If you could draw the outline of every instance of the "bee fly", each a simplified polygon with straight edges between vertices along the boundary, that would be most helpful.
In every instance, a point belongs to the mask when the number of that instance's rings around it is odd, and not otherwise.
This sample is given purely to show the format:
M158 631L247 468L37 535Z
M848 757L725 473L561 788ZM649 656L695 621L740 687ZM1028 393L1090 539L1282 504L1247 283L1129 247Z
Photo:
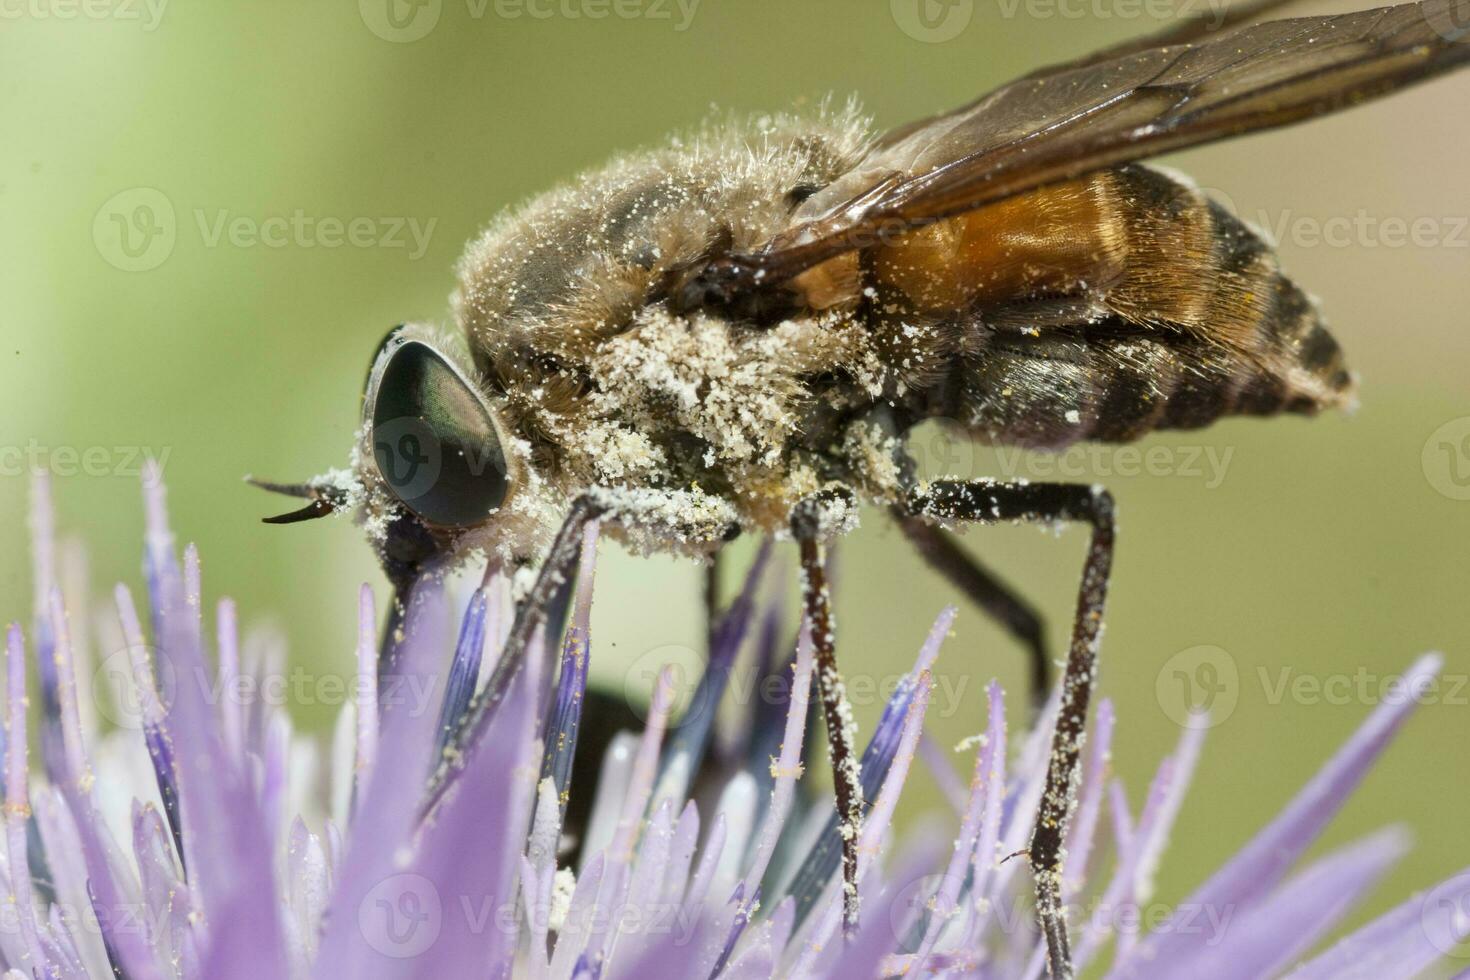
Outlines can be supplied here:
M497 668L452 732L447 760L463 759L539 626L556 627L585 525L597 520L636 551L710 556L741 531L796 540L844 831L845 921L856 921L857 827L864 816L823 562L830 539L854 527L857 504L885 507L929 562L1028 645L1036 689L1048 686L1046 649L1031 608L958 548L945 529L957 523L1078 522L1091 528L1043 797L1028 850L1052 976L1072 975L1059 879L1114 547L1114 499L1100 486L977 480L917 480L904 436L925 418L957 419L973 440L1053 450L1081 440L1128 442L1155 430L1196 428L1228 415L1312 414L1348 401L1354 382L1312 299L1284 276L1263 237L1186 182L1136 161L1161 153L1335 112L1470 62L1470 0L1432 0L1344 15L1252 23L1282 0L1257 0L1210 30L1200 21L1025 76L957 110L873 137L853 110L718 124L661 148L620 158L500 219L470 245L459 266L453 331L409 324L392 331L373 359L351 471L280 489L309 499L287 522L355 509L401 598L420 574L475 555L528 570L513 629Z

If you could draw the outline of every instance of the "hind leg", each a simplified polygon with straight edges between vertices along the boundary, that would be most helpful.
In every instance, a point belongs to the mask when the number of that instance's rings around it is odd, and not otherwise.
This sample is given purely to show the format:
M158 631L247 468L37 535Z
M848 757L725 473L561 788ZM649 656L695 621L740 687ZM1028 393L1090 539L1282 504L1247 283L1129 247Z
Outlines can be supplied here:
M1028 851L1036 882L1038 916L1047 945L1049 970L1055 979L1073 977L1065 916L1061 901L1062 849L1080 778L1079 759L1085 735L1086 718L1096 678L1098 646L1114 548L1114 505L1111 495L1102 487L1065 484L1010 483L975 479L971 481L937 481L909 494L904 513L913 518L943 521L1052 523L1061 521L1086 523L1093 529L1084 565L1044 790Z
M920 518L895 511L895 520L926 562L1023 645L1028 655L1030 692L1033 708L1039 709L1051 689L1053 669L1046 648L1041 617L1032 605L965 551L945 529Z

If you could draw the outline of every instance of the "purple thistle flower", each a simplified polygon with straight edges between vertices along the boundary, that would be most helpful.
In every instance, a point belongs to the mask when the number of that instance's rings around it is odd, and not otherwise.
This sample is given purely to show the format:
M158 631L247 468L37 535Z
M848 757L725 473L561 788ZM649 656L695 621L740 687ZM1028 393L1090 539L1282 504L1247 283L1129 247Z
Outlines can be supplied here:
M379 677L375 600L362 588L352 691L329 749L294 733L283 707L259 694L281 665L270 639L238 639L234 604L221 601L207 643L199 561L191 547L179 559L155 473L147 483L146 618L119 585L111 637L120 655L100 661L72 624L57 581L49 500L39 479L35 515L37 605L30 646L18 625L6 631L3 881L10 899L0 932L5 979L130 977L134 980L463 976L553 978L917 976L1041 977L1045 963L1020 850L1042 788L1046 724L1013 739L999 686L991 683L968 788L924 734L931 673L955 614L944 609L870 737L862 768L870 811L860 830L861 923L846 939L832 800L804 785L813 745L812 650L804 636L781 655L778 601L762 597L763 559L714 637L714 655L687 711L675 717L675 673L660 672L643 729L596 745L585 734L595 529L587 535L565 636L540 636L446 787L431 800L426 787L446 730L465 709L509 629L508 583L493 575L461 601L452 583L426 583L407 610L397 654ZM1470 932L1470 873L1416 896L1314 956L1317 946L1405 851L1403 833L1390 827L1302 865L1301 858L1391 739L1414 701L1381 705L1297 797L1256 838L1148 931L1116 927L1144 903L1201 751L1205 726L1187 727L1134 815L1107 768L1115 715L1105 701L1095 717L1063 880L1079 968L1110 977L1411 977L1433 968ZM892 820L916 758L933 769L954 811L908 836ZM727 680L742 655L785 683L773 699L730 697ZM601 757L601 778L587 786L571 778L577 751ZM89 677L115 728L100 731L81 693ZM585 826L568 826L567 799L583 793L594 799ZM1407 672L1409 690L1438 671L1438 658L1425 656ZM30 772L28 724L39 720L41 770ZM25 695L29 665L40 678L40 719Z

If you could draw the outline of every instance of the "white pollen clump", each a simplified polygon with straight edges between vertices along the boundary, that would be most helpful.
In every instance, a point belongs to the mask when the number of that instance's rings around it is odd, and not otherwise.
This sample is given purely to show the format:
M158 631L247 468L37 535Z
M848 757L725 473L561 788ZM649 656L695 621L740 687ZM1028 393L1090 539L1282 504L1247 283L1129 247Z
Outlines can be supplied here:
M592 490L589 496L607 510L609 532L617 536L634 552L642 554L664 551L681 543L697 543L720 539L727 528L736 523L738 515L733 506L720 497L697 490L676 491L631 487Z
M717 461L775 464L797 423L793 408L801 392L797 377L773 369L772 333L732 329L728 323L707 316L677 317L658 307L641 312L633 329L607 342L594 355L589 367L599 392L588 398L595 412L616 412L646 430L676 426L705 441Z
M552 891L549 912L549 929L553 932L558 932L565 926L576 884L576 874L568 867L559 867L554 874L552 881Z
M653 443L645 432L605 419L576 424L567 418L566 424L553 430L593 461L600 482L612 484L639 479L658 474L666 465L667 461L663 452Z
M818 535L823 538L838 537L848 534L859 526L859 509L849 500L840 496L820 499L815 513Z
M518 602L529 594L535 583L539 570L529 565L524 565L515 569L511 576L510 587L512 598Z
M958 753L969 753L978 746L984 745L987 740L987 735L983 732L968 736L956 743L953 750Z
M853 466L857 475L871 493L886 494L896 497L903 491L903 476L900 463L906 456L903 440L889 433L880 425L859 422L849 426L844 434L841 456Z

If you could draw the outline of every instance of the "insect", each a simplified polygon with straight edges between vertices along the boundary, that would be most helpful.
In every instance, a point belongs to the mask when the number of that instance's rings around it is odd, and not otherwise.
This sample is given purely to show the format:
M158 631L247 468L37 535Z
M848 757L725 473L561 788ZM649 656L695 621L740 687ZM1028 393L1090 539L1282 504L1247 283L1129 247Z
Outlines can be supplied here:
M1114 547L1114 501L1103 487L985 480L919 481L903 440L920 421L944 416L988 444L1057 449L1078 441L1130 442L1155 430L1197 428L1227 415L1311 414L1349 401L1355 383L1309 296L1284 276L1264 239L1183 179L1137 162L1159 153L1306 119L1388 93L1470 62L1470 0L1434 0L1344 15L1253 23L1281 0L1242 6L1211 30L1202 21L1031 74L954 111L873 137L853 110L725 122L660 148L620 158L496 221L460 261L452 331L410 323L391 332L372 361L351 471L280 489L309 500L285 522L356 510L400 596L426 571L478 554L497 567L525 566L528 580L501 662L453 732L450 757L473 741L537 628L557 620L586 523L598 520L633 549L710 556L741 532L796 540L844 833L845 918L858 913L856 831L864 813L824 565L831 540L854 527L859 504L886 508L927 560L1028 645L1036 689L1048 688L1046 644L1031 608L953 543L947 529L959 523L1077 522L1091 529L1063 678L1047 783L1028 850L1052 976L1072 975L1059 882Z

